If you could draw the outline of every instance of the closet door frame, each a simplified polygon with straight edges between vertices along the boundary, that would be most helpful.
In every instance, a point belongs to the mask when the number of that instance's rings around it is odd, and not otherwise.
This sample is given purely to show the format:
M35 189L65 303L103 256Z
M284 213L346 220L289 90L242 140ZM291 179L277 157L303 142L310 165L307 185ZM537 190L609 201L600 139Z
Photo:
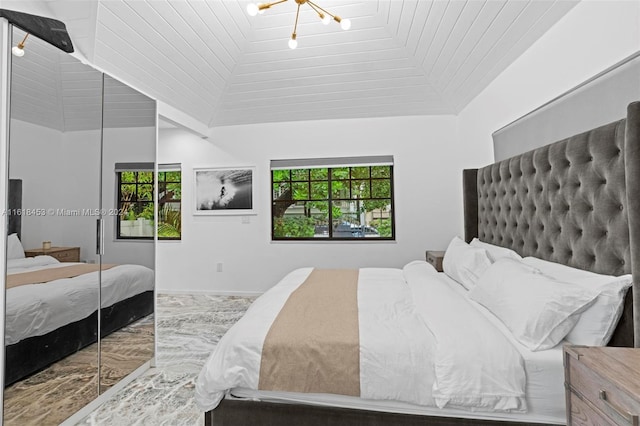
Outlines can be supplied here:
M0 18L0 77L0 91L0 166L0 197L1 201L3 234L5 234L8 227L8 221L5 213L8 207L8 181L9 177L8 170L9 128L9 120L11 65L11 34L13 26L5 18ZM4 388L5 354L4 346L5 338L5 298L6 276L6 237L0 245L0 263L2 271L0 275L0 304L1 308L0 331L0 340L4 348L0 353L0 403L0 422L4 415Z

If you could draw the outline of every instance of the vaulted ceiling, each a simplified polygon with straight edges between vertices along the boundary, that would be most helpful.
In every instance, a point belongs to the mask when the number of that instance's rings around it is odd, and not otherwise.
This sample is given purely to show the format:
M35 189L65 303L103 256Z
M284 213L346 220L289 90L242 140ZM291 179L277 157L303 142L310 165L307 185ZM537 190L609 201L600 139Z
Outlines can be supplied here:
M148 97L107 75L103 77L102 73L35 37L27 39L27 53L22 57L13 57L11 69L11 118L54 129L62 132L71 131L97 130L102 127L109 128L139 127L154 126L156 121L156 104ZM25 34L22 30L14 28L13 40L22 40Z
M352 20L351 30L344 31L334 22L325 27L308 5L302 5L298 30L298 49L290 50L287 45L294 25L296 4L293 0L274 6L263 14L251 18L246 11L247 1L225 0L113 0L85 1L57 0L43 2L53 16L65 22L78 51L97 67L210 127L225 125L299 120L458 113L496 77L574 6L578 1L554 0L315 0L326 10Z

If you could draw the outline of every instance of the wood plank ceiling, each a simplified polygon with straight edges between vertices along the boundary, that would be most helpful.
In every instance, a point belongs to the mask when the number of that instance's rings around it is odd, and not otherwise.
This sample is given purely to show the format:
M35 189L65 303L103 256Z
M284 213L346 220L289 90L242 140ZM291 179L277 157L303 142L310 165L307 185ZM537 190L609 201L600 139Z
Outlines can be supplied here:
M128 86L108 76L103 80L104 74L35 37L30 37L27 41L25 49L27 53L22 57L12 57L11 99L11 118L54 129L61 132L74 131L97 130L102 127L109 128L144 127L154 126L156 121L156 105L151 99ZM13 35L13 45L23 39L25 34L22 30L15 28Z
M498 75L571 9L578 1L555 0L315 0L321 7L352 21L352 29L343 32L335 21L325 27L308 5L302 5L298 27L298 49L292 50L286 46L294 24L296 4L293 0L275 6L258 16L250 17L246 12L247 0L100 0L89 2L57 1L48 3L58 18L91 15L85 19L72 19L66 23L73 39L75 30L79 40L78 49L96 66L210 127L281 121L410 115L457 114Z

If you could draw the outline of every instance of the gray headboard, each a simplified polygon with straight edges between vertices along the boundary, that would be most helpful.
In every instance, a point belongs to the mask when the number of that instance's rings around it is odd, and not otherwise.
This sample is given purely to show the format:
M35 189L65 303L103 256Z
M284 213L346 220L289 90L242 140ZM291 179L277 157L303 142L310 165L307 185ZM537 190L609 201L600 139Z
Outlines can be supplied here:
M634 328L636 346L640 341L640 318L634 319L632 304L640 312L640 102L634 102L628 106L626 118L591 130L479 169L465 170L463 179L465 202L465 237L468 242L474 237L486 242L513 249L523 256L532 256L603 274L617 275L633 273L634 287L627 296L624 313L610 344L616 346L634 346Z
M8 224L7 235L14 233L17 233L21 239L21 223L22 215L16 213L21 211L22 207L22 179L9 179L8 198Z

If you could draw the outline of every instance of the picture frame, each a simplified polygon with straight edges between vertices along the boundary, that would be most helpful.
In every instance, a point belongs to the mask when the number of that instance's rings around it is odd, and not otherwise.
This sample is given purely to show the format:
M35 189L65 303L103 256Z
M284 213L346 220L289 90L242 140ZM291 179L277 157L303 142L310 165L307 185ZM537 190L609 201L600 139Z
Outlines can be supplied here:
M194 168L194 215L257 215L256 204L255 166L238 166L236 167L202 167Z

